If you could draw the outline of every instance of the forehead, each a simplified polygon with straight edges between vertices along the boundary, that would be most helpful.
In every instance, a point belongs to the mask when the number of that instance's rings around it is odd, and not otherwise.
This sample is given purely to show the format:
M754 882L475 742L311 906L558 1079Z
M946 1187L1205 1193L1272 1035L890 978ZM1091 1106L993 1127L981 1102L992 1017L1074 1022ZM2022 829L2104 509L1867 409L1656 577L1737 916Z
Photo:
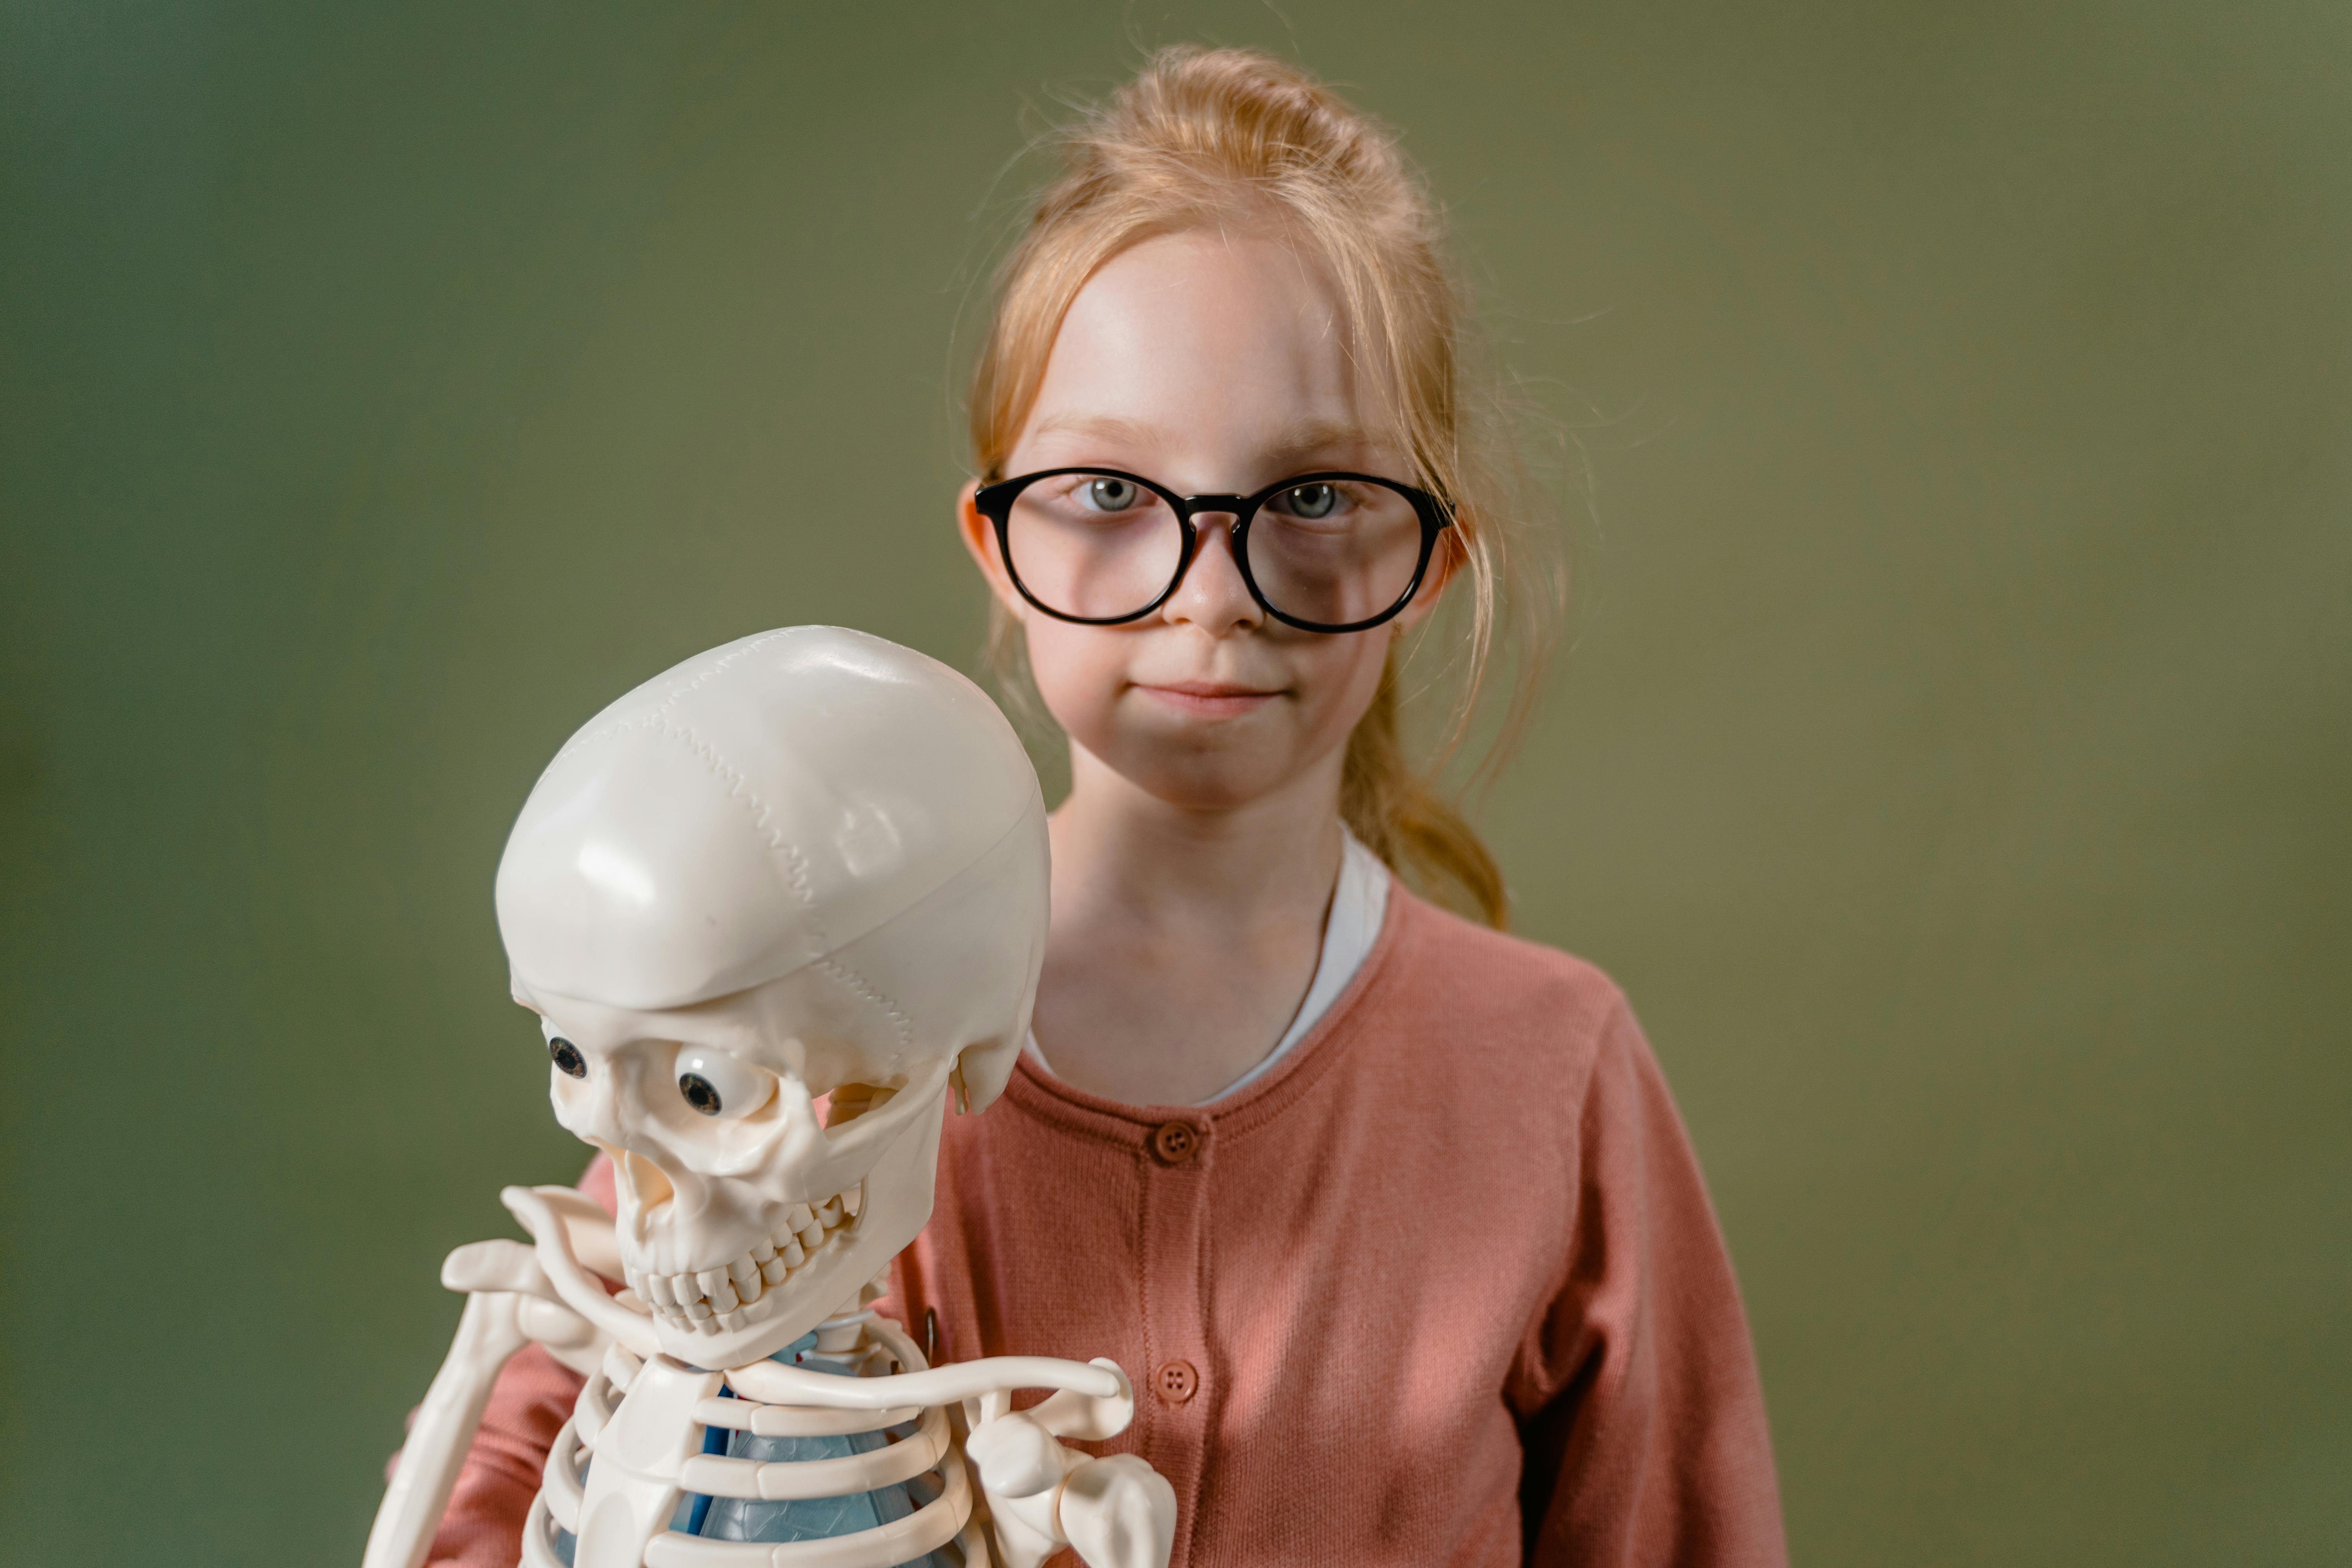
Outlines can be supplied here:
M1022 444L1049 458L1053 447L1082 446L1110 429L1142 437L1171 458L1224 459L1258 452L1298 428L1354 431L1365 424L1361 388L1335 292L1311 256L1276 239L1193 231L1149 239L1108 261L1078 291L1056 336Z
M754 1037L746 1022L731 1016L733 1009L706 1005L678 1009L646 1011L541 992L520 1001L537 1015L543 1037L562 1037L592 1055L604 1055L650 1043L666 1046L683 1043L718 1045L732 1049L751 1042Z

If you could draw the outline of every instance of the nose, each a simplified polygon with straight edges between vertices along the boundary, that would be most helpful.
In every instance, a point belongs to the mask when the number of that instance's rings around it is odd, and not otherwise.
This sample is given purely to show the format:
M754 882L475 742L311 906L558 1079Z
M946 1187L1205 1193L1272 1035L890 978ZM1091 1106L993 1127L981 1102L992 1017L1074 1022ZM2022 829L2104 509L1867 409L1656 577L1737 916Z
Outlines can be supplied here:
M709 1205L713 1193L710 1181L696 1166L696 1162L657 1138L636 1136L616 1144L603 1146L614 1165L616 1191L623 1217L642 1237L649 1222L667 1225L691 1221Z
M641 1215L674 1199L677 1190L665 1171L653 1161L626 1150L605 1146L605 1152L614 1160L617 1192Z
M592 1060L585 1081L555 1097L555 1111L559 1123L577 1137L610 1153L625 1139L618 1100L619 1082L615 1063L602 1058Z
M673 1215L690 1215L708 1203L708 1184L680 1151L670 1147L646 1102L646 1093L674 1093L637 1050L625 1050L598 1058L584 1083L557 1109L559 1121L568 1131L606 1154L612 1161L624 1209L641 1221L648 1211L671 1203Z
M1255 627L1263 622L1265 613L1250 593L1235 557L1233 527L1237 515L1231 511L1203 510L1192 514L1198 538L1194 551L1174 592L1161 608L1161 618L1171 624L1192 624L1214 636Z

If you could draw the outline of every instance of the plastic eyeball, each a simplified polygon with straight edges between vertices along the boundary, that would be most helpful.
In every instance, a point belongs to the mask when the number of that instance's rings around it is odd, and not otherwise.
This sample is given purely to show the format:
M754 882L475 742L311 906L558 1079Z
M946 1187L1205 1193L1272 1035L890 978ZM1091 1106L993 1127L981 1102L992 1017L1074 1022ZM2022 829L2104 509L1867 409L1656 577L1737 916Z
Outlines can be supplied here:
M746 1115L765 1104L774 1092L774 1076L723 1051L691 1046L681 1048L675 1064L680 1095L696 1112L708 1117L732 1119Z
M566 1075L574 1079L584 1079L587 1074L587 1063L582 1052L570 1040L555 1036L548 1040L549 1055L555 1067Z

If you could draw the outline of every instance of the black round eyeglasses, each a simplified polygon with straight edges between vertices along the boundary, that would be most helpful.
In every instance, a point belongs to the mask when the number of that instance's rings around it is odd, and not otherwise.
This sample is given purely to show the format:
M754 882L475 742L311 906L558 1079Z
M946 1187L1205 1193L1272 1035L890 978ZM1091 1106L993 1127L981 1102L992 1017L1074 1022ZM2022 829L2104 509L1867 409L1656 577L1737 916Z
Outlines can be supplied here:
M1324 470L1287 478L1252 495L1180 495L1139 475L1101 467L1045 469L980 487L973 502L992 521L1008 574L1027 603L1054 618L1084 625L1116 625L1149 616L1171 597L1198 551L1200 514L1225 515L1234 561L1254 600L1284 625L1316 633L1349 633L1379 626L1403 611L1423 582L1439 537L1453 521L1447 507L1428 491L1374 475Z

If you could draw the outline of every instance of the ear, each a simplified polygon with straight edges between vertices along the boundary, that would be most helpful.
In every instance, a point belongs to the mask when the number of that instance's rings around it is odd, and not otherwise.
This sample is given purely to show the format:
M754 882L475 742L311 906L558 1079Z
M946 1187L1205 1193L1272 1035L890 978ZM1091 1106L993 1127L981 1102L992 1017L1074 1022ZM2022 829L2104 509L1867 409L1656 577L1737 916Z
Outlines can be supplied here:
M1018 618L1027 607L1013 586L999 552L999 543L993 522L978 509L975 500L979 481L969 481L959 493L957 507L960 538L998 600Z
M1467 555L1462 542L1462 520L1458 513L1454 526L1444 530L1438 536L1428 568L1412 601L1390 624L1401 637L1424 619L1433 610L1456 572L1466 563Z

